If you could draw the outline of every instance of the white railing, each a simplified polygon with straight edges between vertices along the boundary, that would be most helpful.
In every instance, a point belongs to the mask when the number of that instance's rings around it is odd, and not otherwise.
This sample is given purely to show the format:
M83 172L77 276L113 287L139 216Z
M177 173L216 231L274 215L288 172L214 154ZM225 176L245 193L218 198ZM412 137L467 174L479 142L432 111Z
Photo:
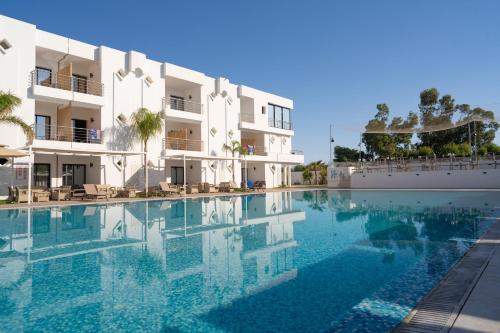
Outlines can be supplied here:
M202 114L203 112L203 106L201 103L194 101L190 100L186 100L182 98L171 96L167 96L169 97L163 98L163 104L166 108L167 106L172 110L182 111L195 113L198 114Z
M75 76L69 76L57 73L52 74L52 71L44 69L36 69L31 72L31 85L37 85L72 91L80 93L99 96L103 96L103 85L102 83Z
M169 150L176 150L197 151L203 151L203 141L197 140L193 140L178 138L167 137L165 141L165 149Z
M64 141L69 142L77 142L88 143L101 144L103 141L103 135L102 131L97 129L93 129L70 127L50 125L36 124L32 126L35 133L35 139L40 140Z

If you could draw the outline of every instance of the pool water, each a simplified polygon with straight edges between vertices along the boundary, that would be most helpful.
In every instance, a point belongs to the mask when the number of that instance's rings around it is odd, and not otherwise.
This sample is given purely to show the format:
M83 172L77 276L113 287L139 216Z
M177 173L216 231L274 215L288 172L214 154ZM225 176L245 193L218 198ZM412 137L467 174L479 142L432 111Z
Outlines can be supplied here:
M243 196L113 204L95 204L33 209L0 210L0 332L323 332L385 332L396 326L495 220L499 213L500 192L305 191L268 193Z

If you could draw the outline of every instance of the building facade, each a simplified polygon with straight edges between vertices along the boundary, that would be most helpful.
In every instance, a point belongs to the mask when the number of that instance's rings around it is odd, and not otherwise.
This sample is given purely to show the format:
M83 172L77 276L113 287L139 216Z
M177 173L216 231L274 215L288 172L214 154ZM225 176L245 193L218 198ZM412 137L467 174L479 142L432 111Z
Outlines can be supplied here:
M293 128L292 123L293 101L289 99L241 85L237 85L222 77L212 78L202 73L168 63L149 60L145 54L135 51L124 52L104 46L95 46L39 30L33 25L0 15L0 91L13 93L22 99L22 105L14 112L35 128L35 139L29 143L18 128L2 125L0 129L0 142L14 148L32 149L33 185L48 187L89 183L100 183L118 186L132 185L144 188L142 147L140 142L134 139L129 126L132 113L142 106L152 111L165 111L165 132L149 143L147 156L150 186L157 185L159 181L166 180L176 184L206 182L214 184L234 179L238 185L246 175L250 181L266 181L267 188L290 184L290 166L304 162L303 154L292 149ZM27 158L16 160L12 173L1 171L2 183L27 184ZM236 140L248 149L248 156L234 155L222 147Z

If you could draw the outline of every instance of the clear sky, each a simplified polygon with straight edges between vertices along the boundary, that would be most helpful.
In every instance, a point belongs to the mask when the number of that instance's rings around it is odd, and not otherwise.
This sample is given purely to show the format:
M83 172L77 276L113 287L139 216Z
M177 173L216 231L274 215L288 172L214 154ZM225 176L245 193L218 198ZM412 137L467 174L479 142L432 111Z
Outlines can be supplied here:
M214 77L224 76L234 83L247 85L294 99L295 107L292 116L295 132L294 147L305 151L307 161L319 159L328 160L329 123L335 123L337 144L356 147L359 141L359 130L375 112L375 104L387 102L393 115L406 115L409 110L417 111L419 91L435 86L443 93L451 93L457 102L480 106L496 111L500 110L500 0L433 0L403 1L399 0L289 1L282 0L160 1L115 1L103 0L70 1L0 0L0 14L37 24L38 28L96 45L104 45L126 51L132 49L145 53L150 59L168 62L194 69Z

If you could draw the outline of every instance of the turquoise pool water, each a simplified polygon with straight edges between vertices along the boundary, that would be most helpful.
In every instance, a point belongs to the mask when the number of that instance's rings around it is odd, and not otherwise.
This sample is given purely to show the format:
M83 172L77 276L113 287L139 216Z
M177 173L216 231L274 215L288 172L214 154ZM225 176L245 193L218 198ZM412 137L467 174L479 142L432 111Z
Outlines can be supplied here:
M0 210L0 332L326 332L384 332L394 327L467 250L499 214L500 192L307 191L271 193L232 197L73 206L34 209Z

